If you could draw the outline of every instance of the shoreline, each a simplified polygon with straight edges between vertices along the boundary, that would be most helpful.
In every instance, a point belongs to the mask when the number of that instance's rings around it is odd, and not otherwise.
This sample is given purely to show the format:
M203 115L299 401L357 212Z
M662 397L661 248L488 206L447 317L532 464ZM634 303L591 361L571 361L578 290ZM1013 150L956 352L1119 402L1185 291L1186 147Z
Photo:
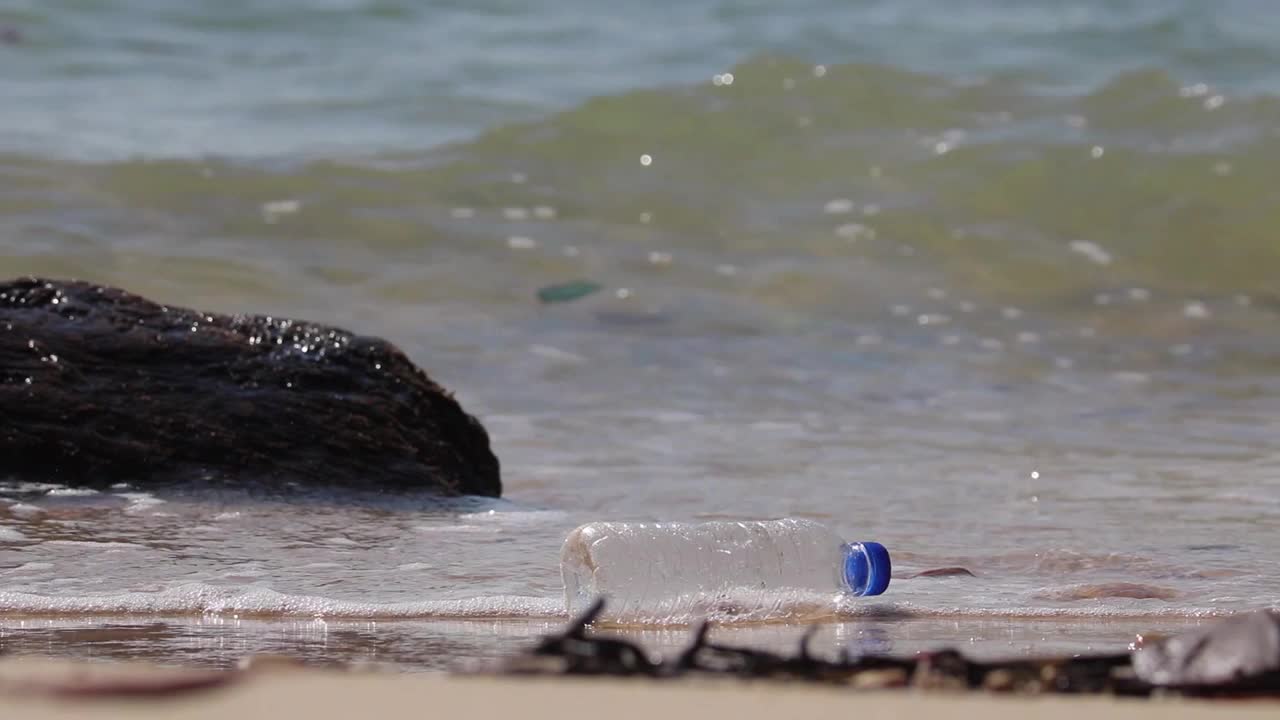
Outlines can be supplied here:
M569 708L607 707L611 719L650 718L673 712L696 712L744 720L855 712L859 718L930 718L947 715L959 720L1019 718L1077 718L1085 712L1101 720L1120 717L1171 720L1213 717L1274 718L1277 706L1274 701L1163 699L1150 700L1089 696L1011 697L980 693L901 691L866 691L767 681L709 680L668 681L497 676L415 675L381 672L347 672L301 668L279 659L259 659L248 671L204 671L131 663L77 663L26 658L0 660L0 698L9 716L40 720L70 716L102 718L233 718L248 720L286 715L313 718L349 718L361 712L381 717L423 717L425 713L447 716L479 713L481 717L503 714L529 720L544 718L562 720Z
M243 658L263 654L287 654L327 668L364 663L386 664L407 672L434 672L467 668L520 654L545 637L565 630L566 619L431 618L399 619L167 615L35 616L5 614L0 620L0 652L9 657L41 657L62 662L83 658L192 667L233 667ZM1049 620L931 618L713 627L711 637L718 642L787 654L794 653L802 636L813 630L811 649L820 656L833 657L841 651L900 655L951 647L971 657L990 660L1124 651L1138 636L1174 634L1205 626L1206 619L1155 619L1144 621L1065 617ZM593 635L626 639L664 657L674 657L688 647L696 635L691 627L594 627Z

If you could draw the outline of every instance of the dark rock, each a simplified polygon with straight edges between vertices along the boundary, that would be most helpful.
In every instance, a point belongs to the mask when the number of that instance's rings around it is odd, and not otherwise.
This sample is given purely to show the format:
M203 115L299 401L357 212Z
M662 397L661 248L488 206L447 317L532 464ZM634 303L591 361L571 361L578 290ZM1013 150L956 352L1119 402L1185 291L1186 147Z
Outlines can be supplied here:
M23 34L16 26L0 25L0 45L17 45L22 43L24 39Z
M24 278L0 283L0 475L89 486L175 482L199 475L242 483L279 479L307 484L379 489L426 489L448 494L500 495L499 465L483 426L391 343L322 325L264 316L223 316L163 306L119 289L85 283Z
M1247 687L1255 683L1280 688L1280 614L1271 611L1261 610L1228 618L1194 631L1144 644L1133 653L1133 668L1138 677L1154 685L1175 687L1240 686Z

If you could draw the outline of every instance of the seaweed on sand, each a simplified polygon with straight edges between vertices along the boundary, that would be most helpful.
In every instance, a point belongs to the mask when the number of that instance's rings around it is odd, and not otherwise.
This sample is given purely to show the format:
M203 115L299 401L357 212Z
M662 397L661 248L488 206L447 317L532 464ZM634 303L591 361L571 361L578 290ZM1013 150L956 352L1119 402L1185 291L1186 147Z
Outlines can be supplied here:
M517 674L670 678L713 676L810 682L861 689L907 688L1014 693L1102 694L1144 697L1173 694L1201 697L1280 696L1280 645L1271 639L1267 629L1275 627L1275 637L1280 637L1280 615L1265 611L1235 616L1184 635L1159 640L1129 653L986 661L974 660L951 648L902 657L875 655L850 656L847 649L834 659L816 657L809 648L815 627L804 635L794 656L720 644L709 640L709 623L696 628L690 645L672 659L657 658L632 641L588 631L605 607L602 598L559 633L544 637L533 649L505 665L502 672ZM1207 661L1218 673L1207 679L1202 670Z

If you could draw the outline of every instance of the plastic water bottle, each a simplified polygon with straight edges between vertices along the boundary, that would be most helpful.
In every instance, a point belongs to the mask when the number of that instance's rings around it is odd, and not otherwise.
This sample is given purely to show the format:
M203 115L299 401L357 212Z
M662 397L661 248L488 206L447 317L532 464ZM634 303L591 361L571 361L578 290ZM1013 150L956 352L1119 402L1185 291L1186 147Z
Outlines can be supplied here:
M644 622L688 622L706 616L764 620L793 617L830 604L837 594L878 595L887 589L891 573L890 557L882 544L870 542L848 543L820 523L799 518L749 522L657 523L594 522L578 527L567 536L562 548L561 567L569 613L583 612L599 596L607 597L606 618Z

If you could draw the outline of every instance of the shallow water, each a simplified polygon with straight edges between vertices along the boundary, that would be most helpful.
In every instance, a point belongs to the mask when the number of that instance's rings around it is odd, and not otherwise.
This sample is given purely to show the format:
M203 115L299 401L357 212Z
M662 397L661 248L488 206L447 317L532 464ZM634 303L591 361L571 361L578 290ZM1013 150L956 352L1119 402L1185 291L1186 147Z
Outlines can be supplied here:
M151 495L126 487L98 495L10 482L0 494L0 643L12 651L225 663L249 652L297 652L318 663L357 658L415 669L495 657L560 624L558 542L585 520L812 517L891 547L899 574L887 596L831 607L818 646L910 651L945 641L982 654L1122 649L1137 632L1280 602L1280 451L1279 341L1280 71L1273 42L1280 18L1266 2L977 3L962 15L943 2L680 3L655 14L559 0L534 10L506 3L287 2L177 11L153 0L10 4L0 11L0 63L0 273L89 277L189 307L304 317L392 338L483 419L504 466L505 500L494 502L204 491ZM725 628L725 639L789 648L800 627ZM538 289L585 278L603 289L573 302L540 304ZM660 650L680 645L683 629L627 630ZM912 571L963 565L976 577L906 578Z

